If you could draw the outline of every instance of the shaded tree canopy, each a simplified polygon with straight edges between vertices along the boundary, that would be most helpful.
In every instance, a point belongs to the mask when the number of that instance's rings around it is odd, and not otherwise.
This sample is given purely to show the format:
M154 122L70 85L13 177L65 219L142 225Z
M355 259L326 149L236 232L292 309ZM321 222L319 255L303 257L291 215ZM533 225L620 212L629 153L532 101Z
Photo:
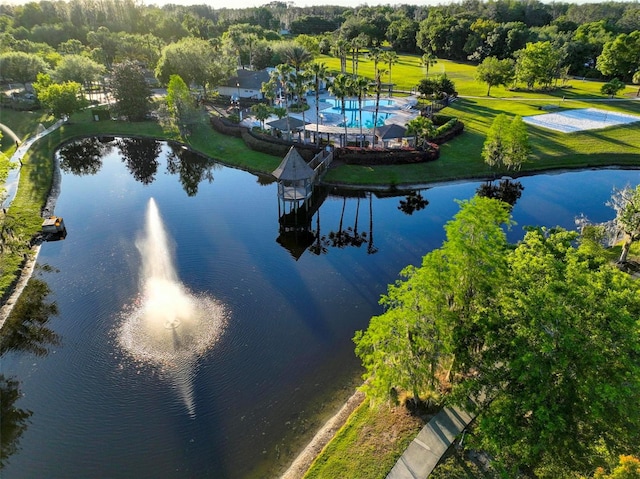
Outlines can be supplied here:
M128 61L123 63L115 65L112 72L111 85L114 97L116 101L114 109L116 113L125 117L131 121L138 121L144 119L151 109L151 98L152 94L151 89L146 80L144 72L138 63Z
M389 399L404 391L416 399L437 400L450 389L445 401L467 407L469 397L476 399L478 417L473 435L468 438L474 446L489 452L511 478L522 470L541 478L571 477L576 471L595 470L605 456L635 452L640 439L640 411L626 407L640 398L640 333L637 326L640 315L640 287L630 276L611 265L593 244L577 243L578 234L561 229L530 228L519 245L507 244L503 225L511 223L508 205L497 200L476 197L461 204L460 212L446 226L447 238L442 247L427 254L419 267L409 266L381 300L386 312L372 318L368 329L355 334L356 351L366 369L364 389L371 398Z

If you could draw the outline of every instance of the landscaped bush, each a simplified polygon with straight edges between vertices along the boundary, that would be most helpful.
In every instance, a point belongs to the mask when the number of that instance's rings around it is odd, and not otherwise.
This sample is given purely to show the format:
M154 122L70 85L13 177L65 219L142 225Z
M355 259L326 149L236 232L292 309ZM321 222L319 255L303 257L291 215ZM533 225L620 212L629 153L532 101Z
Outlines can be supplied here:
M310 161L320 150L315 144L306 144L294 142L245 129L243 132L242 137L246 145L253 150L258 151L276 156L283 157L287 154L291 146L295 146L300 155L307 161Z
M452 120L457 120L457 117L451 116L452 115L438 114L434 114L432 118L432 121L435 126L441 126L451 121Z
M360 165L392 165L418 163L436 160L439 156L439 146L435 144L429 143L430 150L400 149L373 150L365 148L355 148L351 147L343 148L336 148L334 151L334 158L342 161L347 164Z
M237 124L232 123L225 119L214 115L210 115L210 122L213 128L220 133L231 136L238 137L238 138L242 137L242 131L247 129L243 127L236 123Z
M110 112L109 108L103 107L97 107L99 108L94 108L91 110L92 116L95 121L96 118L100 121L106 121L111 119Z
M440 127L436 131L436 136L430 140L432 141L430 142L440 145L452 139L460 134L464 131L464 123L454 118Z

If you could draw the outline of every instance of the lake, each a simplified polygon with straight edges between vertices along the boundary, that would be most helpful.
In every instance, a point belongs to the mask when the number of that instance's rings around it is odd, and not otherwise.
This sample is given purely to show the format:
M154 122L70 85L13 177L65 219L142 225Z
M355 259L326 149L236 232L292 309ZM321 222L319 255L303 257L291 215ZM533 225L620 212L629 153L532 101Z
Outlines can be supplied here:
M444 241L444 224L459 210L455 200L470 199L482 182L460 182L392 194L330 190L305 232L283 234L280 230L276 184L265 178L224 166L168 143L118 139L91 140L67 146L61 157L63 183L54 213L63 217L69 234L64 240L42 245L37 276L47 283L60 312L46 324L61 340L42 357L17 349L2 356L2 375L13 380L21 397L14 405L30 415L2 472L2 478L237 478L272 477L282 470L340 402L350 396L361 372L352 340L355 331L366 328L370 317L382 313L378 300L406 264L419 264L423 255ZM154 199L167 233L175 274L189 296L197 299L205 324L188 339L180 337L180 325L173 333L176 344L186 344L182 355L152 359L138 348L144 342L129 325L141 306L141 251L135 246L144 230L150 198ZM520 179L524 189L512 212L517 224L508 234L513 242L522 237L525 224L574 228L574 217L585 212L594 222L611 219L615 212L605 205L615 187L639 184L640 171L610 169L530 176ZM209 338L202 348L198 336Z

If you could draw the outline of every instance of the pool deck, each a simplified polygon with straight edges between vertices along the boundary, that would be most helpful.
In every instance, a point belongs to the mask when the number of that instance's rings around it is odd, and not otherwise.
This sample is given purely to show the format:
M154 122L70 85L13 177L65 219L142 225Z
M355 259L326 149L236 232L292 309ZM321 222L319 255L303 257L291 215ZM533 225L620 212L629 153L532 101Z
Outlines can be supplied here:
M307 96L306 100L310 107L304 114L304 120L309 123L306 128L308 131L315 132L317 127L319 133L338 135L343 135L345 131L344 127L338 125L342 120L342 116L339 112L331 111L334 105L325 100L333 97L327 93L321 93L319 105L320 121L316 126L316 116L315 96ZM397 124L403 126L409 121L417 117L420 113L413 108L418 102L418 98L414 96L402 97L390 97L381 95L378 113L390 115L384 124ZM373 129L356 127L347 127L348 136L366 135L373 135ZM250 117L241 122L246 126L250 127L261 125L254 117ZM303 120L303 113L290 113L291 117ZM373 106L363 107L363 111L373 112L376 108ZM264 123L277 119L276 115L272 115ZM393 100L394 105L385 105L386 100ZM375 97L366 97L367 102L373 101ZM348 101L354 101L351 97Z

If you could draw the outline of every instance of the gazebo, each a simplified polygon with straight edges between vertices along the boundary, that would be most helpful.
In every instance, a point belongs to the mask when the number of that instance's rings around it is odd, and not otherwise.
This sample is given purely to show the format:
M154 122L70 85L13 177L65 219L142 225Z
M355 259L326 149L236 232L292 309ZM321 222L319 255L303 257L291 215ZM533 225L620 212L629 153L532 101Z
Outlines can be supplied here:
M288 202L290 206L289 211L293 209L297 210L300 204L310 198L313 192L314 171L301 156L296 149L292 146L280 164L272 173L278 183L279 212L280 214L280 201L286 213L285 206Z
M273 130L277 130L281 131L286 132L288 137L290 136L291 132L298 132L303 126L311 124L308 122L304 122L297 118L289 116L287 121L287 117L268 122L267 125L271 127Z
M396 124L390 123L392 124L386 124L380 127L377 127L375 131L376 137L382 142L384 147L388 147L388 143L393 140L397 140L406 137L406 128L402 126Z

